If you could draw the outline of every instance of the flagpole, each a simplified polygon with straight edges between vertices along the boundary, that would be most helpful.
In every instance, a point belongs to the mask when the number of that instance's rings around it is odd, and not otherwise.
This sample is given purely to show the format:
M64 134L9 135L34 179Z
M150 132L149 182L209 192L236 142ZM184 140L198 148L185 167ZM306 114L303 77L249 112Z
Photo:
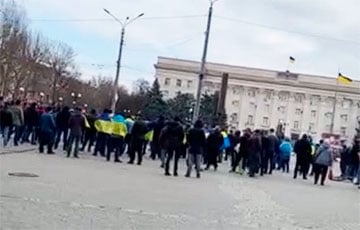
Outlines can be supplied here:
M336 108L337 100L338 92L339 82L337 78L336 81L336 86L334 98L333 108L332 112L332 116L330 128L330 132L333 136L334 132L334 128L335 118Z

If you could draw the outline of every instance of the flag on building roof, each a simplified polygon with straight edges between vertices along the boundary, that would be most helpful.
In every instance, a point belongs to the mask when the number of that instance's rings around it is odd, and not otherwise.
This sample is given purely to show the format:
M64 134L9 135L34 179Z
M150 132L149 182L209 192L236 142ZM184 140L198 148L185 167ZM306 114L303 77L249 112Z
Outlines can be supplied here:
M295 63L295 58L291 56L289 58L289 62L291 63Z
M338 77L337 79L338 83L345 84L350 84L352 81L352 79L348 77L343 75L340 73L339 72Z

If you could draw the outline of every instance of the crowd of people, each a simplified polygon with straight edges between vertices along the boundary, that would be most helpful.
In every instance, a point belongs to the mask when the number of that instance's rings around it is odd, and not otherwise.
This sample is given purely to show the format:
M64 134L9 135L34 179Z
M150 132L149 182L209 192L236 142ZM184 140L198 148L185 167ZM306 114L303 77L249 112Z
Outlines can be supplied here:
M6 147L12 138L14 147L24 143L28 143L39 146L39 152L44 153L45 146L48 154L54 154L60 147L69 156L78 158L80 151L92 152L95 157L99 155L109 162L114 154L114 162L120 163L123 155L127 154L129 158L128 164L142 164L143 157L148 151L153 160L160 159L165 176L178 176L178 163L180 158L186 158L187 168L185 176L190 178L193 167L196 172L196 177L200 178L201 171L208 170L212 167L216 170L221 162L230 158L230 172L246 173L251 177L258 175L272 174L274 170L280 170L285 173L290 173L290 159L293 153L296 157L293 178L297 179L298 173L303 179L307 179L308 175L314 176L314 184L324 185L327 175L332 176L328 169L333 165L333 161L340 158L341 175L337 179L354 181L355 185L360 183L360 144L359 139L354 138L352 145L346 145L345 141L341 141L341 148L337 148L327 139L314 144L309 136L305 134L297 141L292 141L281 133L276 133L274 129L266 130L252 130L234 131L217 126L210 127L199 120L192 125L185 124L177 117L166 119L161 115L156 121L149 121L142 119L140 114L132 117L106 109L100 114L95 110L87 111L82 108L71 108L67 106L56 107L52 106L42 106L35 103L23 103L19 100L5 103L1 98L0 103L0 122L2 141L2 146ZM172 160L174 165L170 171Z

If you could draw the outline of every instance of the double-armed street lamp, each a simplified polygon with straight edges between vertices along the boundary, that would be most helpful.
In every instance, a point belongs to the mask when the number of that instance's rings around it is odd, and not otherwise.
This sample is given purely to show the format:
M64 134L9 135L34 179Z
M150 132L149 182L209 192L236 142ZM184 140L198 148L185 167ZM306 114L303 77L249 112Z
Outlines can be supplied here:
M81 93L77 93L73 92L72 91L71 96L73 99L73 100L72 104L75 105L76 105L78 98L79 100L82 96L82 94Z
M113 112L115 112L117 100L118 100L118 82L120 73L121 63L122 51L124 42L125 30L127 26L136 20L144 15L144 13L142 13L135 17L134 18L126 17L124 21L119 20L117 17L112 14L109 10L105 9L103 10L109 15L117 22L121 25L121 34L119 50L118 56L117 63L116 73L113 88L113 92L111 104L111 108Z

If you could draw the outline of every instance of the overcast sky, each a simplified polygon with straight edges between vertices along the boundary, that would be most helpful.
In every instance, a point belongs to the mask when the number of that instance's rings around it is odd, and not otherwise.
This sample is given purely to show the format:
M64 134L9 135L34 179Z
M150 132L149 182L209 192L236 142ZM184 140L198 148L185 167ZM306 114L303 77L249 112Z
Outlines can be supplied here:
M214 13L209 48L208 61L245 66L283 70L287 69L289 56L296 57L296 63L292 65L290 71L336 77L339 69L344 75L360 80L360 0L220 0L214 4ZM35 29L51 39L63 41L73 47L77 55L76 59L85 79L98 74L114 77L121 26L102 11L105 7L122 20L127 16L133 17L143 12L145 16L127 27L120 83L130 87L137 78L144 78L152 82L154 74L154 66L158 56L165 56L196 60L201 60L209 0L17 0L27 10L31 28ZM74 21L70 19L82 19Z

